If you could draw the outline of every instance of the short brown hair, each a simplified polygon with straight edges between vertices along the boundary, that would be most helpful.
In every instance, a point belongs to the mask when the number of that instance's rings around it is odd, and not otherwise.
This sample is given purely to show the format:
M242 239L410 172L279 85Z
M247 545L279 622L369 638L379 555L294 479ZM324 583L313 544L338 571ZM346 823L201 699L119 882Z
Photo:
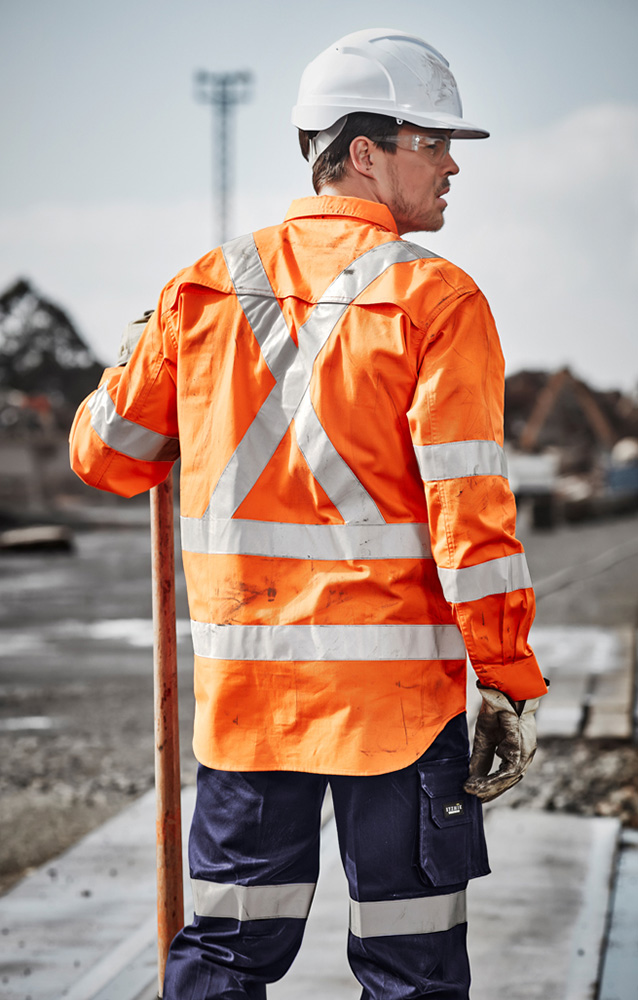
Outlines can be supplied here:
M392 142L384 143L383 139L392 139L398 135L399 125L394 117L361 112L348 115L342 131L326 150L318 157L313 167L312 182L316 194L327 184L341 180L345 174L350 145L353 139L361 135L365 135L386 151L392 153L396 153L396 147ZM299 129L299 144L304 158L308 161L310 152L310 140L317 135L319 131L307 131Z

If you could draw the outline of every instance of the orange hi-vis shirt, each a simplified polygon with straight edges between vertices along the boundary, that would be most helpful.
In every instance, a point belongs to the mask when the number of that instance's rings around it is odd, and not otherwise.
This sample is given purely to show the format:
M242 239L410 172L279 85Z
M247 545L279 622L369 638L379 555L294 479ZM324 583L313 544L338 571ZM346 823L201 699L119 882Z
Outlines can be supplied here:
M80 407L71 432L72 466L85 483L130 497L161 482L181 454L181 533L195 656L194 750L199 762L225 770L293 770L338 774L378 774L402 768L419 758L450 719L465 709L467 654L481 682L519 700L545 694L545 685L527 639L534 612L534 597L522 547L515 537L515 503L508 484L503 446L503 358L488 304L471 279L453 264L399 237L387 206L351 198L319 196L294 202L283 224L231 241L176 275L164 291L127 366L107 369L98 389Z

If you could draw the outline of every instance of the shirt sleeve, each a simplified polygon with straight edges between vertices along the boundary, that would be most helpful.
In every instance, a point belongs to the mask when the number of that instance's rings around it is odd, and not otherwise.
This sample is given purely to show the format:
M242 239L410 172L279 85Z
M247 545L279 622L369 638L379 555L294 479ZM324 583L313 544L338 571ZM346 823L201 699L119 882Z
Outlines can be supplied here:
M177 346L171 323L170 309L162 313L163 299L148 321L131 357L124 366L107 368L96 391L81 404L76 414L70 433L70 466L84 482L94 487L128 497L141 493L165 480L179 454L179 443L176 390L176 368Z
M498 336L488 304L478 289L458 297L443 310L425 337L416 391L408 415L412 440L424 487L430 527L431 544L441 586L463 636L470 660L482 685L499 689L516 700L541 696L547 690L527 637L535 612L535 599L523 548L515 535L516 504L509 486L503 442L504 363Z

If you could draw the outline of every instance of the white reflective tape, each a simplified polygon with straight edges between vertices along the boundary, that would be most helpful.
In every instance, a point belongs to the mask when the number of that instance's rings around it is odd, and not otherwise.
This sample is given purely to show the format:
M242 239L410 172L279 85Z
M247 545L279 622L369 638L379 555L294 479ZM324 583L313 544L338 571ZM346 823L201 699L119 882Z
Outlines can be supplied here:
M347 306L387 269L395 264L435 256L429 251L413 243L399 239L389 241L376 245L356 259L337 276L322 296L319 303L342 303Z
M384 519L374 501L339 453L326 433L318 418L311 401L308 388L302 399L294 419L297 443L313 474L345 521L360 524L385 524Z
M381 515L368 493L337 452L312 408L307 387L310 375L299 363L299 352L291 336L260 259L253 236L239 238L223 248L225 259L241 306L257 340L265 360L277 382L223 472L213 494L210 507L218 517L230 516L244 499L267 465L295 415L300 448L312 472L346 521L355 520L383 522Z
M249 233L238 237L225 243L221 248L234 287L237 293L243 293L276 298L258 253L253 235Z
M130 458L147 461L175 461L180 455L179 439L160 434L120 416L107 390L106 385L102 385L88 401L88 407L91 413L91 427L107 446Z
M433 252L417 244L412 241L402 240L402 243L412 251L415 259L433 259L440 258L441 255Z
M457 625L413 625L391 624L335 625L254 625L216 624L191 620L194 653L199 656L218 660L277 661L453 660L464 659L466 655L463 639Z
M199 879L191 879L195 914L199 916L233 919L241 921L290 918L305 919L309 912L316 886L304 883L269 886L249 886L211 882Z
M451 603L459 603L476 600L490 595L510 593L520 589L531 588L532 584L524 553L517 553L512 555L487 561L474 566L458 569L438 568L438 574L446 600Z
M221 519L232 517L266 467L299 410L300 446L312 471L346 522L360 519L377 523L382 520L375 503L329 440L305 395L309 386L315 361L348 306L365 288L391 266L399 262L432 256L430 252L404 241L392 241L373 247L341 272L325 292L298 333L298 350L288 331L252 237L245 237L224 246L225 259L239 300L276 382L219 478L212 495L207 513ZM308 436L310 432L321 437L321 443L311 449Z
M279 443L284 436L291 422L293 413L287 411L282 405L280 388L281 384L277 382L264 402L257 416L246 432L224 469L215 487L205 515L221 519L230 518L250 492L270 461Z
M277 558L337 561L343 560L418 559L431 558L429 531L427 523L406 523L374 525L344 524L304 524L238 519L190 518L181 516L182 549L187 552L211 554L253 555Z
M222 251L237 297L261 350L264 359L275 379L279 381L297 353L297 347L289 332L285 319L260 259L253 237L250 233L222 246Z
M409 899L372 902L360 902L350 899L350 930L357 938L384 937L406 935L418 935L443 932L466 922L466 892L463 890L452 894Z
M422 478L426 481L439 481L474 476L499 476L507 478L507 463L504 449L494 441L484 440L470 440L425 446L416 444L414 448Z

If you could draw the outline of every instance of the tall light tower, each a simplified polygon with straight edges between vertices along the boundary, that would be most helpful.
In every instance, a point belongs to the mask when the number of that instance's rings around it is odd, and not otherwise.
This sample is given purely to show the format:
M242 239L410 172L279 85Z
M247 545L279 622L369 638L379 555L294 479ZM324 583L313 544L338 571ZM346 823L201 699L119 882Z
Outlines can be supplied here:
M214 186L217 192L216 224L214 230L214 242L222 243L226 240L232 175L231 124L231 112L238 104L247 102L250 98L250 90L254 76L248 71L240 71L229 73L216 73L200 70L195 73L195 100L211 105L213 112L213 160L217 162L214 171Z

